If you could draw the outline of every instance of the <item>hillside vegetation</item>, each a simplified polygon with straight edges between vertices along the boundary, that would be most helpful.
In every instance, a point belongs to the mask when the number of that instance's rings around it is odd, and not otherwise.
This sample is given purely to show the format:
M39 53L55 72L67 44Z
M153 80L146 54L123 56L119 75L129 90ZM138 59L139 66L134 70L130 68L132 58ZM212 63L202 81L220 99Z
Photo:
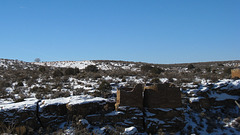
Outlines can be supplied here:
M62 119L56 115L50 109L45 113L43 113L49 106L54 105L64 105L68 104L69 110L73 109L76 104L82 106L86 103L90 103L96 107L95 103L100 103L105 110L100 112L95 112L104 115L111 115L119 113L114 111L114 106L117 88L122 87L132 87L139 83L143 84L154 83L168 83L180 88L182 95L184 121L183 130L173 132L177 134L239 134L240 126L239 109L234 101L240 102L240 80L236 79L231 79L231 69L238 67L240 65L240 61L205 62L201 63L167 64L154 64L137 62L115 61L98 60L88 61L71 61L49 62L35 62L31 63L16 60L0 59L0 129L0 133L37 134L65 133L74 134L89 134L93 133L100 134L107 134L134 133L138 132L144 134L148 132L139 131L126 122L118 125L100 124L93 125L86 120L89 114L78 116L67 116L62 121L56 122L51 122L48 127L41 126L41 122L36 124L35 126L27 125L23 119L14 116L13 109L17 112L29 110L34 111L39 108L39 113L42 112L45 118L51 116L57 119ZM169 132L164 129L156 131L157 134ZM35 116L31 118L26 115L26 119L31 119L36 120ZM5 116L13 115L7 118Z

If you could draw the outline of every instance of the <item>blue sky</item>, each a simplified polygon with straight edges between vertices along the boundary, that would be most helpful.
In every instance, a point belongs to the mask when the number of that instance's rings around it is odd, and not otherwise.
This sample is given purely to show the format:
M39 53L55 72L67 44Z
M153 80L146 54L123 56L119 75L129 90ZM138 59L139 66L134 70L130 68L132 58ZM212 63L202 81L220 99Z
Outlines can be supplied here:
M25 61L33 61L38 57L43 61L88 60L120 60L166 64L171 63L202 62L207 61L240 60L240 0L138 0L0 0L0 58L13 59L17 59Z

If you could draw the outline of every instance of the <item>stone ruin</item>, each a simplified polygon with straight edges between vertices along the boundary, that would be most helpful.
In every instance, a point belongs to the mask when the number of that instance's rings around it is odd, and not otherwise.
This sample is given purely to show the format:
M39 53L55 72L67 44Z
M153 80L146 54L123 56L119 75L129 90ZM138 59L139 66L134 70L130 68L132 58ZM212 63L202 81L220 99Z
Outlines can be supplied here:
M150 86L143 87L141 83L132 88L126 88L117 90L117 97L116 102L111 100L102 99L98 101L93 101L89 100L89 102L79 103L57 102L53 104L43 103L49 100L45 100L38 104L38 102L31 105L33 107L26 109L20 108L1 110L0 108L0 123L5 122L1 124L7 125L14 121L17 128L23 126L30 132L30 128L32 133L37 131L42 128L45 130L56 130L61 123L75 119L79 116L89 122L90 127L102 127L108 125L115 127L122 127L127 128L133 126L137 128L138 132L142 133L145 132L153 134L157 134L159 130L168 132L173 133L180 131L185 126L184 121L183 108L181 108L181 96L179 88L172 87L168 85L164 84L162 85L158 84ZM90 132L91 128L88 129Z
M240 78L240 68L235 68L237 69L232 69L231 72L231 77L234 78Z
M127 106L143 108L143 107L150 108L177 108L182 106L181 99L181 93L178 87L172 87L167 84L157 84L143 87L143 85L139 84L137 85L136 85L134 89L128 88L117 89L117 98L115 106L116 110L118 110L118 107L121 106Z
M181 130L184 126L184 120L182 104L181 95L180 89L171 85L167 84L156 84L143 87L141 83L132 88L122 88L117 90L117 95L115 107L116 111L124 112L125 116L129 122L140 130L146 131L147 133L151 133L155 134L160 130L174 133Z
M141 84L137 84L139 85L136 85L134 89L130 88L126 88L118 89L117 91L117 95L115 107L116 111L117 111L119 106L127 106L143 108L143 95L142 97L143 91L143 86Z

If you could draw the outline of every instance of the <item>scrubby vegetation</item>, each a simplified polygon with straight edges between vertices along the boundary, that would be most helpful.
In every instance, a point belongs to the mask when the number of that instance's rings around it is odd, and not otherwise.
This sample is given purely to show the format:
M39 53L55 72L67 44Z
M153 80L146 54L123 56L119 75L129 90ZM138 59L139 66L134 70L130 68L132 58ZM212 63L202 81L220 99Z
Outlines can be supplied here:
M49 99L55 99L61 97L66 97L80 95L90 95L96 97L110 98L114 99L116 96L116 89L120 87L127 87L136 85L138 83L170 83L181 88L182 90L186 90L190 88L200 88L203 80L209 83L217 82L221 79L227 79L231 77L231 71L240 61L214 62L205 63L171 64L167 65L129 62L117 61L92 61L92 63L85 63L82 69L75 66L64 66L66 67L51 66L52 63L42 63L38 61L39 66L34 63L28 63L20 61L0 59L0 102L9 102L16 103L24 101L26 98ZM34 131L29 127L8 127L4 124L0 123L1 132L5 132L11 134L15 133L22 134L26 133L30 134ZM89 134L89 131L79 123L80 117L70 121L71 123L76 130L76 134ZM230 121L230 119L221 117L222 120L211 122L206 116L210 117L210 114L201 113L201 117L205 118L209 126L207 130L210 134L212 129L211 127L217 124L221 121ZM118 134L124 132L122 127L117 127L106 126L106 133L113 134ZM56 130L40 131L44 129L38 129L38 133L65 133L64 129ZM239 129L239 118L233 122L233 127ZM189 126L189 130L194 130L193 127Z

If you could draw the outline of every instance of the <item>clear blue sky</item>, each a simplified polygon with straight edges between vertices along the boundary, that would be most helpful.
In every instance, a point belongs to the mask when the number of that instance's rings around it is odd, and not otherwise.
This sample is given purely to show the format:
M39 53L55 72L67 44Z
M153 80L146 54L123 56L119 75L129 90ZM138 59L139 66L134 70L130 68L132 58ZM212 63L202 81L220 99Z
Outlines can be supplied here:
M13 59L17 59L25 61L33 61L38 57L43 61L87 60L116 60L137 61L155 63L176 63L232 60L240 60L240 0L0 0L0 58Z

